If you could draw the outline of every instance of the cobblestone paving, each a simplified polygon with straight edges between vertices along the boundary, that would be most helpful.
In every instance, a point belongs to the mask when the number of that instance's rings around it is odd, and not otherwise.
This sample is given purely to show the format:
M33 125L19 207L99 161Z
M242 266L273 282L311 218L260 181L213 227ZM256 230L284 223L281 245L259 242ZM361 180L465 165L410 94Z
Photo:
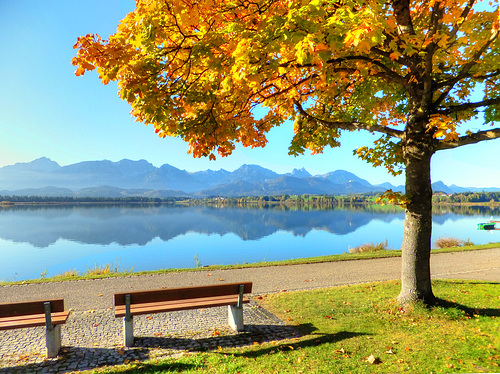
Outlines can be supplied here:
M295 337L299 335L297 331L255 303L244 304L244 312L245 332L236 333L227 326L227 307L223 307L154 314L134 317L134 334L136 338L134 347L124 348L122 342L122 319L114 318L114 310L93 310L82 312L72 312L66 324L62 326L62 349L59 357L52 359L45 358L45 327L0 331L0 373L69 373L106 366L117 365L137 360L141 361L177 355L187 351L203 351L212 349L243 346Z

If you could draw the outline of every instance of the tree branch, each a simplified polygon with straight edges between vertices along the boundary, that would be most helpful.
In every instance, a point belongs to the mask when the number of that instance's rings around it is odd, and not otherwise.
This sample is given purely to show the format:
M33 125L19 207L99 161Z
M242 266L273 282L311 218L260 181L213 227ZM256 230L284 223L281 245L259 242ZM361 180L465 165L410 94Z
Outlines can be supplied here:
M294 103L299 113L311 123L315 123L327 128L332 129L338 129L351 131L358 130L364 130L372 132L377 132L401 139L404 137L404 132L402 131L383 126L377 125L372 125L360 122L354 121L349 122L343 121L329 121L317 118L309 114L295 98Z
M462 13L460 18L465 20L469 14L476 0L469 0ZM457 22L453 29L450 33L449 36L450 36L450 40L453 40L456 36L460 28L461 23Z
M479 102L471 103L465 103L463 104L450 106L444 109L440 110L438 110L438 113L447 115L451 113L455 113L466 110L471 109L473 109L481 107L493 105L500 104L500 97L498 98L487 99Z
M371 58L367 56L348 56L335 59L325 61L330 64L334 64L336 63L340 64L345 61L362 61L373 64L381 69L383 73L379 73L376 75L383 78L389 82L399 83L400 84L404 84L405 81L403 77L398 74L381 62L377 60ZM378 53L380 51L373 51Z
M435 106L438 106L448 95L456 84L461 80L469 76L469 72L472 67L477 64L479 59L482 55L487 49L498 37L500 35L499 30L496 30L491 36L485 44L472 56L468 63L464 65L458 75L446 81L437 84L436 89L447 87L447 89L445 89L434 103Z
M436 147L436 151L441 150L451 149L466 145L480 143L478 142L500 138L500 128L496 128L494 129L481 131L464 136L460 137L457 141L445 141L443 140L439 141Z

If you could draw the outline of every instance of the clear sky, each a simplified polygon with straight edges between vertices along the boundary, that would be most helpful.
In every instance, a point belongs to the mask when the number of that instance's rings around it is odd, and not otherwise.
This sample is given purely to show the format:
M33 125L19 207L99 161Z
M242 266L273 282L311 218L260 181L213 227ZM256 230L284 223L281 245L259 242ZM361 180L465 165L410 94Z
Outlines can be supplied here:
M354 148L370 143L371 134L355 133L342 138L342 147L330 150L320 155L288 156L288 148L292 135L292 124L270 131L268 145L262 149L252 149L239 146L232 156L211 161L207 159L195 159L187 153L188 146L179 139L159 139L153 129L135 121L129 114L130 107L118 98L116 84L102 85L94 72L81 77L75 77L71 60L75 53L73 46L78 36L96 32L106 38L115 31L118 23L134 6L134 0L89 0L83 1L61 0L0 0L0 167L18 162L28 162L43 156L48 157L63 166L83 161L98 160L144 159L157 166L167 163L178 168L193 171L222 168L231 171L245 164L257 164L281 173L304 167L313 175L341 169L350 171L372 183L390 182L394 184L404 184L404 176L392 177L382 168L374 168L352 155ZM443 151L434 156L432 167L433 182L441 180L449 185L480 187L500 187L500 139L452 150Z

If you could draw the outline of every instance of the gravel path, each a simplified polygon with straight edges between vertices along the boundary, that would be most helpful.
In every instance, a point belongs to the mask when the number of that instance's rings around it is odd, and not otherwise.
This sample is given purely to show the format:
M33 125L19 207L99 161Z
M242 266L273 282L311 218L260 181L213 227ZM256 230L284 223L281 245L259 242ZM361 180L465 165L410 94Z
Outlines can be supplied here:
M246 332L235 334L225 326L227 308L212 308L205 310L186 311L140 317L134 320L134 330L139 337L134 348L127 349L121 348L121 321L113 318L113 293L131 290L154 289L164 287L178 287L246 281L253 281L253 295L276 292L327 287L400 278L400 258L380 259L242 269L190 272L78 281L59 282L27 285L0 286L0 302L9 302L63 297L67 309L74 309L68 321L62 328L63 352L57 359L44 358L44 328L36 328L0 331L0 373L64 373L123 363L132 360L141 360L167 356L188 350L192 351L253 344L259 342L278 340L297 336L298 332L253 302L245 306L244 313ZM500 282L500 248L483 250L440 254L431 256L431 267L434 278L468 279Z

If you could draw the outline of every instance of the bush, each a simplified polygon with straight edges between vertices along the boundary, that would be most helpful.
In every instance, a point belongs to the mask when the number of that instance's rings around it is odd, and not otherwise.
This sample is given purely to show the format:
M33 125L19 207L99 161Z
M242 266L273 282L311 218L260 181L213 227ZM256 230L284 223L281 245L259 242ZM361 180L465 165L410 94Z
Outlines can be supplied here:
M475 245L468 239L465 241L460 239L448 237L444 237L446 238L440 238L435 241L434 246L436 248L448 248L453 247L470 246Z
M357 247L351 248L349 246L349 253L365 253L381 251L385 250L389 250L387 239L386 238L385 242L377 243L376 244L372 243L366 243L361 245Z

